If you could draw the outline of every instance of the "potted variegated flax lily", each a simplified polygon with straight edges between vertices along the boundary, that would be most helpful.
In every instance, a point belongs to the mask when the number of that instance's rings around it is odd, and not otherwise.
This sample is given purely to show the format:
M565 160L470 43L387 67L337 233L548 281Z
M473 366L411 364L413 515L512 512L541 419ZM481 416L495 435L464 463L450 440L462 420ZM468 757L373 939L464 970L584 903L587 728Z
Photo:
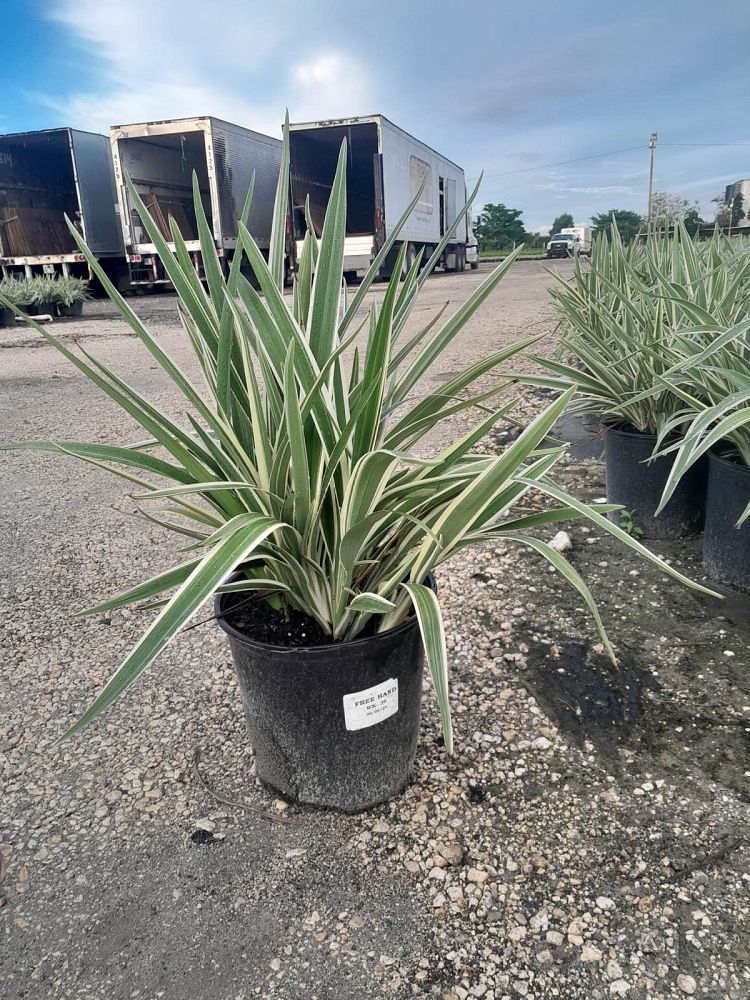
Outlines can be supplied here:
M365 296L419 197L418 192L351 298L342 281L346 210L346 144L342 146L321 238L306 235L291 298L283 295L285 224L289 165L286 139L267 261L244 225L239 224L239 246L226 277L219 266L197 186L194 202L207 274L204 287L173 221L174 255L131 185L130 195L177 291L184 328L203 376L200 387L170 359L107 278L74 229L73 234L119 312L185 399L189 424L178 423L117 378L104 364L72 351L41 326L38 332L143 427L150 441L127 447L67 442L27 444L94 462L137 484L138 501L152 521L151 502L170 503L173 516L163 526L186 536L193 545L182 563L88 611L90 615L144 602L157 608L150 627L68 734L79 732L126 690L208 598L215 597L216 616L230 638L260 779L290 799L349 810L363 809L396 794L407 783L417 748L424 649L435 690L447 752L453 749L445 639L432 571L467 546L500 538L531 547L546 557L580 592L608 649L612 652L588 586L565 558L525 531L583 516L681 581L689 582L606 519L607 506L587 506L554 485L548 475L565 449L542 444L575 390L567 389L500 454L477 454L474 447L513 405L492 403L499 388L478 390L476 382L531 343L523 341L472 364L434 392L421 389L423 377L510 268L512 257L487 276L447 320L442 314L406 338L405 328L419 291L461 219L456 221L425 265L418 257L404 274L405 244L380 302L365 309ZM477 422L438 455L418 459L417 447L440 423L461 412L478 414ZM530 492L547 498L548 508L534 513L520 506ZM259 290L240 273L243 260L253 270ZM354 342L364 333L367 342L361 354Z
M673 454L691 422L691 401L686 408L685 389L676 387L669 374L674 370L683 384L707 382L711 390L706 399L711 403L724 398L725 379L719 378L718 398L707 357L701 367L684 362L684 355L700 356L702 335L709 339L747 318L750 299L750 257L737 241L716 232L710 241L696 242L680 223L671 234L652 228L642 241L623 246L614 223L609 237L599 237L590 267L576 261L570 282L558 274L552 293L563 322L562 349L573 358L574 367L546 359L541 360L556 376L577 383L579 390L573 408L598 416L606 430L606 468L608 501L626 506L647 538L678 538L701 530L705 506L707 461L702 451L691 463L677 465ZM736 341L735 360L740 342Z
M750 590L750 322L747 318L728 327L709 315L700 316L701 326L683 335L679 347L680 360L663 377L685 408L674 418L681 434L675 442L669 443L669 424L665 428L656 446L675 459L660 502L662 507L667 504L684 476L708 456L708 483L703 554L704 566L709 576L723 583Z

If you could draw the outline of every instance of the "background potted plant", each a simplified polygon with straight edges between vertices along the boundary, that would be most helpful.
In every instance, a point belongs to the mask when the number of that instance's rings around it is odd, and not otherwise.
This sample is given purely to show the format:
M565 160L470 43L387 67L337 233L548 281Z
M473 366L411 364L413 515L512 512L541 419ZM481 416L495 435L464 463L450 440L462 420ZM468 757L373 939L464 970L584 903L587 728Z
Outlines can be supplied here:
M27 279L28 289L30 296L29 300L32 307L30 314L55 316L57 296L56 286L57 279L48 275L38 275L30 279Z
M351 297L342 279L346 210L346 144L341 152L320 241L307 232L291 298L283 295L285 229L289 165L286 138L268 261L243 224L228 276L222 274L196 185L195 208L207 274L204 288L174 221L175 256L130 184L130 194L179 296L184 326L206 384L201 389L170 359L117 291L73 229L73 234L124 319L184 397L190 415L185 427L151 404L99 362L73 352L40 325L38 332L142 426L150 440L130 447L68 442L43 442L22 446L71 454L136 482L145 516L191 539L190 556L179 565L89 610L91 614L145 602L159 611L149 628L69 734L80 731L127 689L206 600L215 594L217 616L230 637L260 778L290 799L349 810L362 809L397 793L408 780L417 742L424 647L440 711L446 749L452 751L448 666L440 609L430 573L466 546L500 538L537 550L575 586L590 609L606 647L613 655L591 593L573 565L527 530L584 516L680 581L688 580L603 517L609 506L587 506L555 485L548 475L566 448L542 445L554 422L573 396L573 386L563 392L500 454L475 454L474 447L514 404L493 401L508 379L480 391L476 381L531 343L522 342L469 366L435 391L414 392L417 385L511 266L512 256L487 277L447 320L442 311L423 328L404 334L417 295L461 217L449 229L424 268L418 256L402 279L404 245L382 300L363 311L365 296L421 192L416 195ZM433 457L419 457L419 443L442 421L468 409L478 414L478 423ZM147 509L166 500L172 511L168 520ZM259 291L240 273L243 259L254 273ZM524 505L531 493L547 502L545 510Z
M682 335L693 328L699 317L712 323L731 322L746 311L750 284L750 259L737 253L735 244L717 232L711 240L698 245L681 225L671 234L652 229L643 240L623 247L614 224L609 238L599 239L589 269L576 260L571 282L558 275L553 294L564 323L562 350L574 358L574 366L547 359L537 359L556 374L580 384L576 408L598 414L605 428L607 499L632 511L646 538L677 538L701 529L704 514L706 461L693 464L670 495L668 505L660 502L675 457L662 447L666 437L676 440L688 415L683 402L663 377L681 358Z
M17 279L8 277L0 280L0 295L8 305L0 305L0 327L14 326L16 314L12 306L21 307L27 303L26 295L27 295L26 283Z
M702 327L684 335L680 344L681 360L664 375L664 381L685 406L678 418L681 431L679 439L670 445L664 443L669 437L669 426L665 427L658 444L674 461L660 503L665 506L685 475L708 455L708 484L703 555L705 568L710 576L721 582L750 589L750 424L750 321L745 320L726 329L705 316Z
M88 279L72 276L63 276L55 279L52 290L54 294L55 310L57 315L63 317L74 317L82 315L84 302L89 298L88 285Z

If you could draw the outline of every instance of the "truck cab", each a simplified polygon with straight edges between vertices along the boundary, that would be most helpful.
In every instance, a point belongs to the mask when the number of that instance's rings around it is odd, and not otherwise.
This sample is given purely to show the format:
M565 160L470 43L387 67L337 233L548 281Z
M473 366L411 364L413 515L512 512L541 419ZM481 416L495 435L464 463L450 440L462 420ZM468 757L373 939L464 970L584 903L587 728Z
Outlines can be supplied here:
M592 235L590 227L582 226L575 226L564 229L550 237L546 249L546 255L547 259L571 257L578 254L591 257Z
M479 268L479 260L478 241L469 223L466 250L466 263L473 271Z
M572 236L559 233L551 236L550 237L546 247L546 256L548 259L557 258L566 258L573 255L574 249L574 241Z

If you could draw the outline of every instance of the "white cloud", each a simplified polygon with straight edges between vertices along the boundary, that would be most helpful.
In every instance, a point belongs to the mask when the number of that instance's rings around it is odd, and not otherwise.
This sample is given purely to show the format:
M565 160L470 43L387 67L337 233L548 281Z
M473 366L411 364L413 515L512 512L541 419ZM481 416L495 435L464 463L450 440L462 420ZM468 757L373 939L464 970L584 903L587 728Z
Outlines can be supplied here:
M574 186L555 183L544 183L537 186L542 190L545 190L562 193L576 193L596 195L611 194L632 194L636 193L632 187L624 185L600 185Z
M196 0L129 0L128 4L102 3L98 0L53 0L46 9L47 16L63 25L93 54L126 79L143 78L149 80L168 79L181 80L190 79L210 68L217 74L227 63L252 66L255 60L265 60L282 41L283 31L268 18L256 16L247 0L224 0L218 5Z
M289 107L291 120L359 113L368 108L369 75L360 61L331 49L312 61L289 66L290 42L298 37L300 22L291 23L281 10L271 15L245 0L222 0L220 7L200 0L131 0L126 4L103 4L98 0L53 0L46 14L64 27L85 52L87 61L97 68L98 86L32 96L53 109L70 125L105 132L113 124L211 114L272 135L279 135L285 107Z
M47 95L35 95L37 99L64 117L66 124L94 131L106 133L110 126L145 121L211 115L272 135L279 135L284 109L276 113L264 106L253 106L248 102L235 98L216 88L194 84L181 84L163 83L155 94L150 86L123 87L99 93L78 93L61 99Z
M294 115L299 119L306 118L340 117L372 112L373 108L368 105L369 77L363 65L352 57L339 52L328 52L309 61L296 64L289 74L289 90L293 96Z

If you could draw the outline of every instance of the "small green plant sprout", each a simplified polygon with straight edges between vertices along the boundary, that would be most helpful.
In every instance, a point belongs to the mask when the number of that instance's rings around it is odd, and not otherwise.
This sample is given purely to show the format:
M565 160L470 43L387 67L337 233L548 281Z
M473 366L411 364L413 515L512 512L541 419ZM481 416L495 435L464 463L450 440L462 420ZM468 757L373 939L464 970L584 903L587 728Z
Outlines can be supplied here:
M620 525L621 529L632 538L640 538L643 534L643 530L636 522L634 518L635 511L631 511L624 508L619 513Z

